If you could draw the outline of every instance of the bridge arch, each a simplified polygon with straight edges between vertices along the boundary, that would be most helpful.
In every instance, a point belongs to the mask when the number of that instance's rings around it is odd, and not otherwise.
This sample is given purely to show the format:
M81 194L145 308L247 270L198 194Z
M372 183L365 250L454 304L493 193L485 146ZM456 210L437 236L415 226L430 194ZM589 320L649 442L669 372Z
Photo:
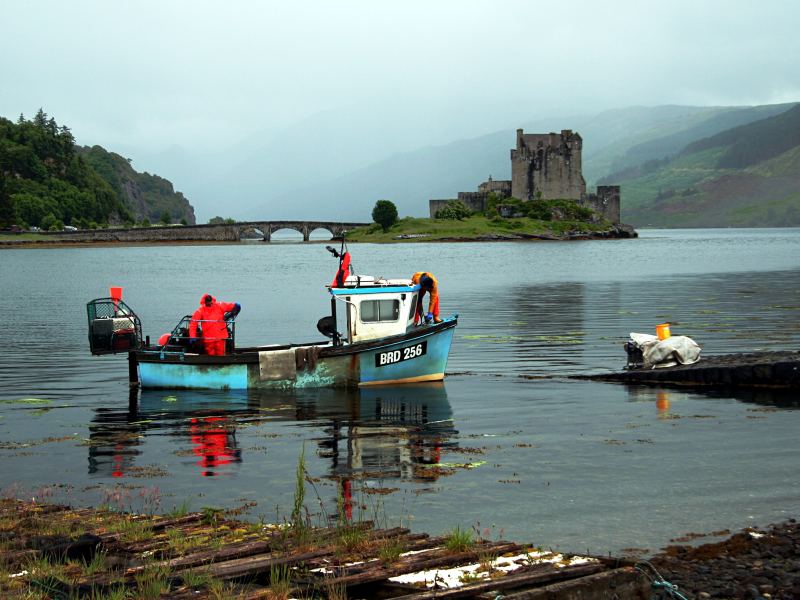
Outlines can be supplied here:
M309 240L313 234L317 234L319 232L326 232L330 236L328 239L335 237L335 232L334 234L333 228L326 224L315 224L309 227ZM327 238L319 238L321 239L325 239Z
M269 231L269 237L265 236L265 241L273 241L273 237L276 233L280 233L285 235L290 232L294 232L295 234L299 234L299 239L303 241L308 241L306 234L302 229L294 227L276 226ZM292 241L298 241L294 234L288 238Z

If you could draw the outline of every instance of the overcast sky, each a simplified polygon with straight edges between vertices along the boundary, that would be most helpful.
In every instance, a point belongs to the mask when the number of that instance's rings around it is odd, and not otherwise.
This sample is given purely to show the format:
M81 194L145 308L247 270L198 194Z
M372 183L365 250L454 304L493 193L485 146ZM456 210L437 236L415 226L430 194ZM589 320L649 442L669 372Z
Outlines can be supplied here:
M800 100L800 1L597 1L337 0L307 2L227 1L3 0L0 34L0 116L33 115L39 107L72 129L80 143L154 151L174 144L190 149L229 145L256 130L277 131L321 111L360 108L364 113L398 105L425 120L448 112L481 129L484 123L527 121L545 113L587 113L613 107L666 104L737 105Z

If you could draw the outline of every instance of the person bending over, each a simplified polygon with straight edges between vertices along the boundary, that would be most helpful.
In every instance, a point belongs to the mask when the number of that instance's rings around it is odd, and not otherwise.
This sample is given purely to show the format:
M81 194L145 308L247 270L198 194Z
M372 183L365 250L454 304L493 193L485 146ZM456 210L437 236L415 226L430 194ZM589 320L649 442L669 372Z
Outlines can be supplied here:
M418 299L414 323L418 324L423 318L423 300L426 293L429 293L429 300L428 311L424 316L425 323L433 322L438 323L442 322L439 311L439 303L438 282L432 274L427 272L418 272L413 274L411 279L413 284L420 284L419 300Z

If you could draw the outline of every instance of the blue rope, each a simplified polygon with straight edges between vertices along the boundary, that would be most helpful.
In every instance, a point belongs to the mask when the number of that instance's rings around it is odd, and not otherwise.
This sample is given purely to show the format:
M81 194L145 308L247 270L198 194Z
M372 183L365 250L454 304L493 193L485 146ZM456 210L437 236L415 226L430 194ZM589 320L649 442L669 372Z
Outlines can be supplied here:
M687 598L681 594L678 590L678 586L664 580L654 581L652 583L653 590L663 589L669 596L673 598L677 598L681 600L687 600Z
M636 564L635 568L646 576L651 582L651 586L655 593L653 599L661 598L664 593L670 598L675 598L679 600L689 600L678 591L678 586L671 583L665 580L651 563L645 561ZM652 571L652 575L647 571L648 567Z

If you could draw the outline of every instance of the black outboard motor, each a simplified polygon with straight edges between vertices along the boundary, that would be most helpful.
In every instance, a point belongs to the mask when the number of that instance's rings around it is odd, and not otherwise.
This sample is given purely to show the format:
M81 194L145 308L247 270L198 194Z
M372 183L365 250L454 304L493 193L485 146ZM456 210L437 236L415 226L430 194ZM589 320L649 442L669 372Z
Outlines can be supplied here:
M327 337L332 339L335 347L336 346L340 345L341 335L336 329L336 321L334 317L330 315L320 318L317 324L318 331Z

